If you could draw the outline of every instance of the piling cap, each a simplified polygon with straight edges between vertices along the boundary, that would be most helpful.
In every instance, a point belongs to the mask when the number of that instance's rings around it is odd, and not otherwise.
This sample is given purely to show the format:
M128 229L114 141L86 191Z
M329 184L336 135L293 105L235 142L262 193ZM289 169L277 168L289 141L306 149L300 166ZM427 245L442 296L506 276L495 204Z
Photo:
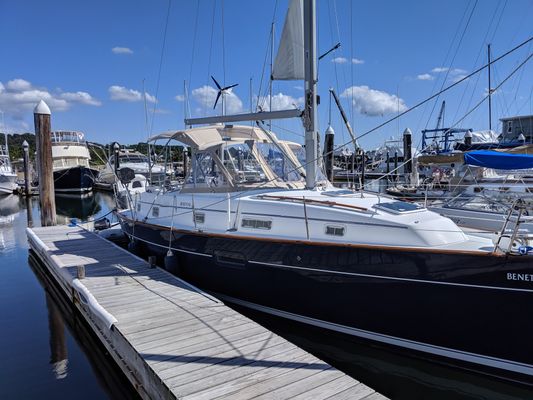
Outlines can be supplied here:
M334 129L330 126L332 125L328 125L328 127L325 132L326 135L333 135L335 134Z
M408 128L406 128L403 133L404 137L406 135L412 135L412 133L410 129Z
M34 114L51 115L51 113L50 109L44 100L41 99L39 103L37 105L34 110Z
M469 130L465 133L464 137L467 138L472 138L473 134L472 136L472 132L473 131Z
M29 145L28 143L25 139L22 144L22 146L25 150L26 149L30 146Z

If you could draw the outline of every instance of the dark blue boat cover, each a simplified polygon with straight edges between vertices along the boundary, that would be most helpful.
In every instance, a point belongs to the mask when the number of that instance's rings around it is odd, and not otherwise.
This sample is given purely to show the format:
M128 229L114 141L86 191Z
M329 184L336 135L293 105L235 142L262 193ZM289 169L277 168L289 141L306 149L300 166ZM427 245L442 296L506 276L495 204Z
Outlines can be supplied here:
M478 150L464 153L465 164L497 169L508 170L533 168L533 155L504 153L500 152L485 150Z

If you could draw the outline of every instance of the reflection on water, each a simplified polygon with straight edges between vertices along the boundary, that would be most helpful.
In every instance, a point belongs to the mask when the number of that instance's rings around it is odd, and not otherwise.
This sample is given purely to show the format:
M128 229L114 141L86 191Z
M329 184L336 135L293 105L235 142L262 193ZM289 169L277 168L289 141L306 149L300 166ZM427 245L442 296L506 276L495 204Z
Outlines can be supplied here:
M0 254L11 251L15 249L17 239L13 228L13 224L21 208L21 204L19 196L13 195L9 195L5 196L0 196Z
M66 342L65 337L65 331L64 322L59 310L47 292L46 294L46 304L48 311L48 317L50 336L50 361L56 379L63 379L67 377L68 359Z
M69 222L70 218L76 218L80 220L85 220L97 214L101 211L101 206L99 201L102 193L91 193L82 195L76 194L56 194L55 198L56 204L56 212L58 219L58 223L63 223L65 224Z
M40 222L38 198L27 199L16 196L1 196L0 201L0 355L0 399L29 399L40 398L63 399L137 399L137 394L84 322L65 299L63 295L42 272L42 267L38 263L28 264L28 247L25 230L28 222L34 221L37 226ZM107 213L114 205L112 197L99 193L89 198L65 198L59 200L58 213L63 212L64 218L72 216L81 219L96 218Z
M503 400L533 399L533 392L531 388L448 366L417 358L356 339L347 335L272 316L259 312L231 305L235 309L327 362L371 387L380 393L394 400L469 400L480 399Z

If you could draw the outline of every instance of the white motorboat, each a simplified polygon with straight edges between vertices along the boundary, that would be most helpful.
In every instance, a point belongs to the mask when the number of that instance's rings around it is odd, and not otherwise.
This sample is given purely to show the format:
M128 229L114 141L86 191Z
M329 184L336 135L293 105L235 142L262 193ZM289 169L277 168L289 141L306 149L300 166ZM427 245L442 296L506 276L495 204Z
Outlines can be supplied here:
M90 154L82 132L74 131L56 131L51 133L52 145L52 151L54 182L55 192L85 193L92 190L94 182L98 175L98 171L90 166Z
M17 187L16 178L17 180L17 175L13 171L10 160L9 156L8 141L7 133L3 136L5 136L5 145L3 146L0 145L0 195L4 194L12 194Z

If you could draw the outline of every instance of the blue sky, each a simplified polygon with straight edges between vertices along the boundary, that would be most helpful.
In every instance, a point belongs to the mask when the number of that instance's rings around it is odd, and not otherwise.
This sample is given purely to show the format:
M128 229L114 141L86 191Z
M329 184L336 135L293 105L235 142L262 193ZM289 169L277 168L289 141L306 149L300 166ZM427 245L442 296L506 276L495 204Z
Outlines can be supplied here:
M252 77L254 99L265 94L268 64L260 93L259 88L269 39L270 23L274 20L277 39L282 30L288 0L270 1L218 0L171 1L164 53L161 59L168 0L83 2L60 0L39 1L35 0L16 1L0 0L0 105L8 132L33 131L32 108L41 97L48 102L53 113L52 128L82 130L90 141L132 143L145 140L148 134L183 127L183 81L189 81L189 102L193 116L212 114L213 86L209 76L213 75L223 84L240 83L227 98L228 112L249 111L249 82ZM334 87L340 95L357 134L361 134L421 100L486 63L486 44L491 43L494 58L533 35L533 0L514 0L384 1L318 0L318 47L321 54L340 40L342 47L319 62L319 90L322 101L319 111L321 133L326 129L328 117L328 87ZM440 102L446 99L445 125L453 125L482 99L488 88L485 71L442 96L361 140L364 147L371 148L408 127L419 137L421 129L435 125ZM532 114L533 66L531 60L493 95L493 129L499 129L498 117ZM273 108L301 105L302 81L274 82ZM533 51L531 42L493 66L493 88ZM276 121L274 129L282 138L301 142L303 130L299 121ZM460 123L463 127L481 130L489 128L487 106L483 104ZM336 145L349 140L335 108L332 113L332 123L336 133ZM149 123L145 124L145 110L142 92L143 82L147 93Z

